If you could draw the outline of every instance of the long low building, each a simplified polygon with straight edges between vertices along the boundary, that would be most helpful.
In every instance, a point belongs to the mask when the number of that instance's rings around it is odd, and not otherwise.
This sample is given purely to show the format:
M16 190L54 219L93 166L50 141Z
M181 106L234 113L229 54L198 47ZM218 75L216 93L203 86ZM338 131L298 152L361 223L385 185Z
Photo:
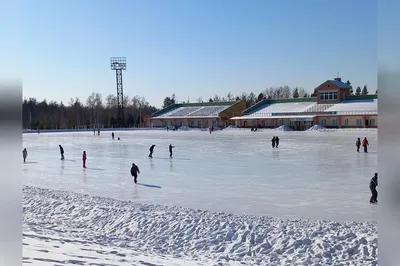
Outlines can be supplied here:
M239 101L235 102L218 102L196 103L191 103L173 104L155 113L147 120L150 127L180 127L184 126L194 128L206 128L211 126L218 127L225 127L234 122L230 119L234 116L239 115L246 109L246 103L243 101Z
M315 89L316 97L276 100L264 100L249 108L243 111L243 114L232 118L238 127L250 127L273 128L286 125L296 130L305 130L315 125L321 125L330 128L349 128L372 127L377 127L377 95L362 95L358 96L350 95L350 91L349 86L338 79L326 81Z

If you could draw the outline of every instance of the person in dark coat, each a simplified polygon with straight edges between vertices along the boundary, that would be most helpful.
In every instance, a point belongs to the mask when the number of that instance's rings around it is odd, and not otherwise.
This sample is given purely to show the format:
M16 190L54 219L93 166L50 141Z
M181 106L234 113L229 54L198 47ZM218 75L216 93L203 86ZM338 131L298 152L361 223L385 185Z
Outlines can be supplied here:
M276 136L275 139L276 144L276 148L278 148L279 144L279 140L280 141L278 136Z
M59 147L61 156L61 160L64 160L64 150L62 146L60 144Z
M173 147L171 143L169 146L169 151L171 159L173 155L173 148L175 148L174 145Z
M149 149L150 152L149 157L152 158L152 153L153 155L154 147L157 145L152 145Z
M134 178L134 182L136 185L137 181L137 177L139 173L140 175L140 171L138 167L135 163L132 163L132 166L130 172L131 170L131 174Z
M361 145L361 141L359 137L356 142L357 152L359 152Z
M276 142L275 136L274 136L271 141L272 143L272 148L275 148Z
M25 148L24 147L22 154L23 152L23 161L25 164L26 160L26 159L28 155L27 149Z
M114 132L112 132L112 135L111 133L112 136L113 141L114 139Z
M376 188L378 185L378 175L376 172L373 178L371 179L369 187L371 191L372 195L370 199L370 203L378 203L377 199L378 195Z

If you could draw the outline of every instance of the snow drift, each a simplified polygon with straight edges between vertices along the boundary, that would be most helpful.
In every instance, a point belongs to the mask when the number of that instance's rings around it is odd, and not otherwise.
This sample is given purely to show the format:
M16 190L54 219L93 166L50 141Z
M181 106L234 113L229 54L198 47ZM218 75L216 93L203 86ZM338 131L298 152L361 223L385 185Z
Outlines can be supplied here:
M296 220L289 220L211 212L174 207L141 204L62 191L57 191L32 187L23 187L23 224L24 232L33 231L41 235L53 235L65 239L80 239L92 245L110 246L157 256L170 256L205 261L211 260L219 262L238 261L254 265L341 265L377 265L377 229L375 224L369 223Z

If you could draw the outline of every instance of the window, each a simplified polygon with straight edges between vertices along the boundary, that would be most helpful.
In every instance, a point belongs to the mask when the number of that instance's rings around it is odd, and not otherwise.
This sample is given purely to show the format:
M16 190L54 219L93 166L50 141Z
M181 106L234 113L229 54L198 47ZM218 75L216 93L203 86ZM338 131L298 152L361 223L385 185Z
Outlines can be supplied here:
M357 119L356 122L357 126L362 126L362 119Z
M283 124L283 119L280 119L279 122L279 126L282 126Z
M325 126L326 124L326 119L322 119L321 122L322 126Z
M338 93L336 92L321 92L320 95L320 100L322 101L337 100L338 98Z
M369 122L370 126L375 126L375 119L370 119Z
M337 119L333 119L332 122L334 127L338 126L338 122Z
M345 126L348 126L349 124L349 123L348 119L345 119L344 122Z
M198 128L201 128L201 120L198 120Z
M252 121L253 127L256 127L256 120L254 120Z

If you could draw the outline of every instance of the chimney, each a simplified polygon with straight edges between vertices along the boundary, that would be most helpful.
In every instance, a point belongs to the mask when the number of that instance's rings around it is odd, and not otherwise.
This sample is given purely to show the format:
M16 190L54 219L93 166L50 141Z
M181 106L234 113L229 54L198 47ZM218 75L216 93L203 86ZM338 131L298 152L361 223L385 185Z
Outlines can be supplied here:
M339 77L335 78L334 79L334 80L339 81L341 82L341 78Z

